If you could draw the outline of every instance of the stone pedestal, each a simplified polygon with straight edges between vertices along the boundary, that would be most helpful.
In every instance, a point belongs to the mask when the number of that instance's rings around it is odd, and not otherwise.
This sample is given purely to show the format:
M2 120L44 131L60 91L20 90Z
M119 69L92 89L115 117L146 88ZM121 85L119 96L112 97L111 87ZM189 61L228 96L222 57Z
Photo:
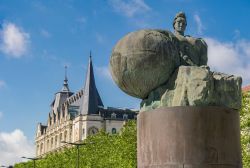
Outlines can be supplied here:
M165 107L149 111L141 112L138 117L138 122L137 127L138 131L137 146L138 168L242 168L241 150L240 141L239 112L228 108L220 107L186 107Z

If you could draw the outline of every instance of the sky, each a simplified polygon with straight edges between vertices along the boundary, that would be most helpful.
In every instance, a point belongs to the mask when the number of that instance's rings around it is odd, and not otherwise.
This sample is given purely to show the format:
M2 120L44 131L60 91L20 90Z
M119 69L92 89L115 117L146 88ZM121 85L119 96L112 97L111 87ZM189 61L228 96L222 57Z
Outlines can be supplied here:
M187 18L187 27L186 34L196 37L201 37L205 39L208 45L208 64L212 70L242 76L244 85L250 84L250 35L249 30L250 24L249 20L250 0L237 1L233 0L210 1L200 0L84 0L32 0L0 0L0 6L0 165L7 165L22 161L19 157L24 156L30 157L34 156L34 140L37 123L41 122L46 124L50 106L56 92L62 88L64 76L64 66L68 65L68 78L71 91L77 91L82 88L85 80L86 71L90 50L92 55L96 84L105 107L109 106L116 107L139 108L140 100L127 95L120 90L113 81L109 71L109 59L113 48L117 41L129 32L149 28L165 29L173 31L172 22L176 12L185 11Z

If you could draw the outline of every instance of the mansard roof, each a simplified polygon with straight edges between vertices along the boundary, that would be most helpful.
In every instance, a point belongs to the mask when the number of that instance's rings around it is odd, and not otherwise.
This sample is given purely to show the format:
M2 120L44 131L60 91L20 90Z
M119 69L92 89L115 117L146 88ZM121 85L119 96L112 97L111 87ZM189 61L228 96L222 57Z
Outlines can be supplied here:
M68 84L67 73L67 66L65 66L65 77L62 89L60 90L62 91L57 92L55 95L55 97L51 104L51 108L52 107L56 106L59 107L66 101L68 97L72 96L74 93L70 91ZM56 112L55 110L54 112Z

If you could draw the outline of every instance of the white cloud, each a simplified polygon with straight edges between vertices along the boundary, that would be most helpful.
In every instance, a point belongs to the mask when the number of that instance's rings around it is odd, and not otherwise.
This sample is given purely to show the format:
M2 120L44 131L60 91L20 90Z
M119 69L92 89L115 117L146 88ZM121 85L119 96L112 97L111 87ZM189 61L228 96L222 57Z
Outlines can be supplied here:
M240 75L243 79L243 84L249 84L250 82L250 51L250 41L244 40L239 40L235 42L221 42L215 39L211 38L207 38L205 39L208 45L208 65L212 68L210 69L229 74Z
M202 23L200 16L197 14L195 14L194 17L194 19L197 25L197 30L198 34L202 34L204 29L205 29L205 28Z
M27 140L27 138L21 130L17 129L12 132L8 133L4 132L0 132L0 163L4 165L12 165L15 163L22 161L21 157L24 156L29 157L33 157L35 153L34 145L32 145L32 143Z
M97 65L95 68L98 75L102 77L103 77L108 80L112 80L112 78L108 67L104 66L97 67Z
M109 0L110 3L115 10L115 11L120 13L128 17L133 17L137 14L144 13L150 11L151 9L144 1L144 0L113 0Z
M6 85L5 81L1 80L0 81L0 89L5 87Z
M3 24L3 28L0 33L1 37L0 48L1 51L6 54L10 57L17 58L19 58L23 56L27 53L28 49L28 46L30 38L29 34L25 32L20 28L14 24L9 22L7 22Z
M51 37L51 34L46 30L44 29L43 28L40 32L43 37L47 38Z

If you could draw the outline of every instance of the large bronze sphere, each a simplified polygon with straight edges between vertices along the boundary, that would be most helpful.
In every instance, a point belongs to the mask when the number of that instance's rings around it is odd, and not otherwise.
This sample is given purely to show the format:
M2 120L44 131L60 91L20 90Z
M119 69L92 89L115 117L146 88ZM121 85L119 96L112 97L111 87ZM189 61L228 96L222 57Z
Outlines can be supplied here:
M167 81L173 72L180 63L180 61L175 43L175 37L172 33L168 31L158 30L142 30L134 32L128 34L119 41L118 42L113 49L110 61L110 68L112 76L117 85L125 92L130 95L142 99L146 98L151 91Z

